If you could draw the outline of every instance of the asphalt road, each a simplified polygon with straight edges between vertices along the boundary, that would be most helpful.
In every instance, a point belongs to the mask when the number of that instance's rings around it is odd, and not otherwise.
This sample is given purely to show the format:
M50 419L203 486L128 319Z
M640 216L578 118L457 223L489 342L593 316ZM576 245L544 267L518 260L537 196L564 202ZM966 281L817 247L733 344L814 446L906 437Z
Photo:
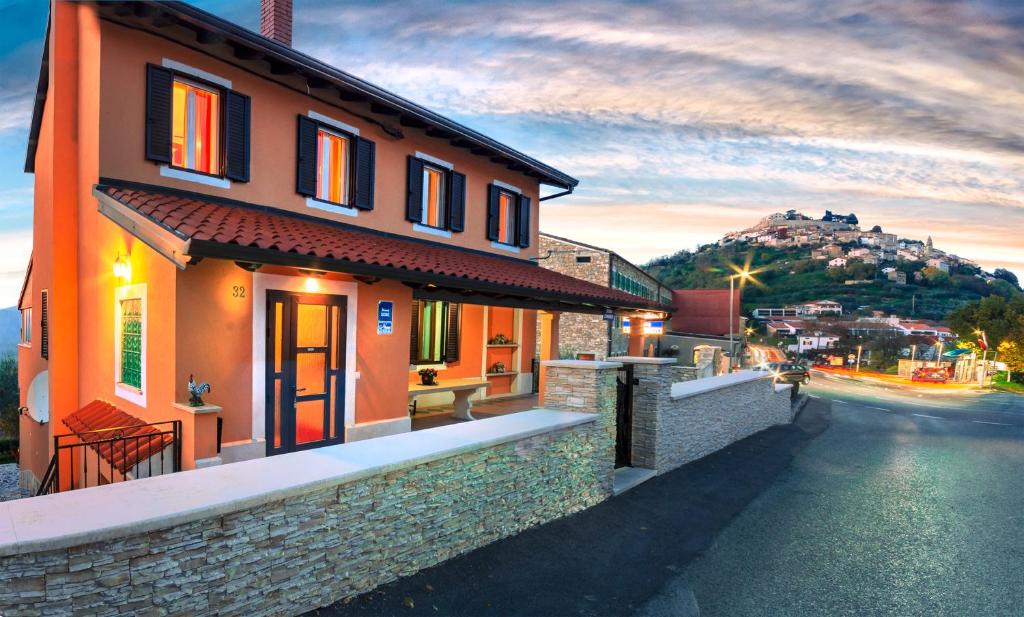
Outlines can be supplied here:
M670 614L657 608L686 586L692 590L703 616L806 615L1024 615L1024 397L1003 393L949 392L860 382L816 374L808 392L834 400L830 427L797 454L789 468L718 535L712 547L689 565L682 577L651 602L648 614Z

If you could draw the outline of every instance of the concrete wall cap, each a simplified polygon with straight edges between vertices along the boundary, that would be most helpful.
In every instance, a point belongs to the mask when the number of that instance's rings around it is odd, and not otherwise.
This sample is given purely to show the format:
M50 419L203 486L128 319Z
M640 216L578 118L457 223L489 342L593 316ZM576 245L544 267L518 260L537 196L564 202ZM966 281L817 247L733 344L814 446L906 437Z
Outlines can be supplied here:
M186 412L196 415L200 415L212 413L222 413L222 407L216 405L208 404L196 407L182 403L174 403L173 407Z
M669 357L647 357L625 356L615 356L613 360L627 364L645 364L668 365L677 363L677 359Z
M567 360L547 360L541 362L542 366L548 367L565 368L572 368L590 370L620 368L624 365L620 362L603 361Z
M792 384L782 383L780 384L775 384L775 392L781 392L790 390L794 387Z
M336 486L505 443L596 421L598 414L536 409L528 411L419 431L136 480L0 503L0 556L68 548L72 546L128 537L203 519L240 511L327 487Z
M694 396L731 387L740 384L772 378L769 373L760 371L741 371L703 379L674 383L671 388L671 398L675 400Z

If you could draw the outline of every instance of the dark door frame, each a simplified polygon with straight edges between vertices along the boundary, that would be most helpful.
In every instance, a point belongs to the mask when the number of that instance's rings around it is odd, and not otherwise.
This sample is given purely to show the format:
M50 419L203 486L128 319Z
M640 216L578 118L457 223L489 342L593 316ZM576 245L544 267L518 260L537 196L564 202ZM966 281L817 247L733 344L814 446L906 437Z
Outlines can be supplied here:
M345 295L303 293L279 290L267 290L266 305L265 400L266 456L322 447L344 442L345 413L348 299ZM294 343L297 330L297 314L296 305L301 304L323 304L328 306L327 325L327 346L324 350L325 355L324 394L302 395L296 392L296 363L297 349ZM324 400L324 431L325 439L302 444L296 444L295 403L312 400ZM282 352L281 373L275 372L276 343L275 338L276 312L273 305L282 302ZM274 448L275 435L278 429L274 419L275 399L274 382L281 379L281 428L281 446ZM332 394L329 384L333 375L335 383L333 395L335 399L334 429L335 437L331 438L329 405ZM332 350L330 345L334 339L333 324L329 310L333 305L339 308L337 343ZM332 368L332 353L337 359L337 369Z

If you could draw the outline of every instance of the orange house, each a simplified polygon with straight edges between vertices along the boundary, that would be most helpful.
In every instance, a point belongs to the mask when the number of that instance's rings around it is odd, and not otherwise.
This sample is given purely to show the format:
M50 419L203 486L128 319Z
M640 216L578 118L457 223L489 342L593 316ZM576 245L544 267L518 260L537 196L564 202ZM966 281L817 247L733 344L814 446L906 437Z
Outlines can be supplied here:
M53 1L31 127L26 171L35 174L34 249L20 304L27 325L18 360L25 412L20 420L23 485L38 485L51 465L75 465L56 456L59 434L114 428L103 410L115 409L140 424L176 422L180 466L187 469L408 431L410 391L422 367L435 368L441 383L484 381L473 398L521 395L533 391L531 361L558 349L551 327L560 311L629 314L656 308L644 299L542 269L536 264L541 201L572 192L577 180L501 143L291 48L291 5L287 0L264 1L262 35L182 3L82 2ZM212 385L204 407L191 407L187 385L191 375ZM138 473L126 454L111 464L110 475ZM65 469L58 488L84 485ZM425 392L439 402L453 394Z

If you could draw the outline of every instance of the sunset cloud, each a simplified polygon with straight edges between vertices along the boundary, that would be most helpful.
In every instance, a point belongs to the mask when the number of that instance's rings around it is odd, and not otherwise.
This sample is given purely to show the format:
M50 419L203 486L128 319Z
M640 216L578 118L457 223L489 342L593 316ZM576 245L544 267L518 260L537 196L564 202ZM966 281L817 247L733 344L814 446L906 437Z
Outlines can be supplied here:
M561 2L503 0L444 2L295 0L295 47L456 119L582 179L577 194L544 204L544 229L603 245L638 261L716 239L771 212L795 208L817 216L825 209L856 212L863 222L911 237L932 235L939 247L993 266L1014 268L1024 279L1024 244L1016 230L1024 229L1024 3L1012 1L867 0L768 2L750 0L619 2L596 0ZM21 153L42 30L32 40L20 38L0 58L0 127L0 222L21 216L3 199L3 190L25 186L8 179L20 173L16 156L1 152L16 143ZM203 0L195 4L251 28L258 28L258 0Z

